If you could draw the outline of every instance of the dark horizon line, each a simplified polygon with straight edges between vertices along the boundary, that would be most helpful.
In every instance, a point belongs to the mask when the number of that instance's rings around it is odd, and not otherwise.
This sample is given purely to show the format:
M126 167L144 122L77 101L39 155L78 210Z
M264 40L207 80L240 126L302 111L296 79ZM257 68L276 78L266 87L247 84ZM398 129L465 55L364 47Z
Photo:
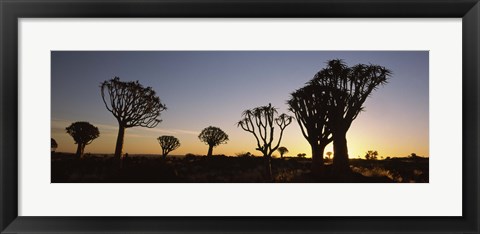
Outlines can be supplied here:
M162 157L162 154L152 154L144 153L146 154L138 153L131 153L133 154L128 153L129 156L157 156ZM191 154L195 156L206 157L206 155L204 154L200 154L189 153L180 155L176 154L170 154L166 156L168 157L175 156L179 156L184 157L188 154ZM112 156L115 154L113 153L84 153L84 155L105 155ZM212 156L217 156L238 157L243 157L241 156L233 155L219 154L215 154ZM387 156L382 158L385 159L388 157L393 158L406 158L411 156L409 155L405 156ZM52 151L53 153L66 154L75 154L75 152L68 152ZM294 155L291 156L285 155L282 157L289 157L298 158L298 156ZM425 158L429 158L429 156L426 156L416 155L416 157ZM251 156L253 157L263 157L261 154L257 155L251 154L255 156ZM358 159L358 157L352 158L348 157L351 159ZM310 157L303 157L306 158L312 158ZM280 155L276 157L280 158Z

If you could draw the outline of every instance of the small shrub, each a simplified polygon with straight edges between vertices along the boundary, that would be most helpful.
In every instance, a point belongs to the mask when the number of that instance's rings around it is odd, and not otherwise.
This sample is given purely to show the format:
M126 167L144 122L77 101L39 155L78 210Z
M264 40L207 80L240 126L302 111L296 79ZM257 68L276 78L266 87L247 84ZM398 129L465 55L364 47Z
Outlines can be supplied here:
M403 179L398 173L378 167L369 168L357 167L351 167L352 171L362 174L363 176L370 177L387 177L392 180L396 182L401 182L404 180Z

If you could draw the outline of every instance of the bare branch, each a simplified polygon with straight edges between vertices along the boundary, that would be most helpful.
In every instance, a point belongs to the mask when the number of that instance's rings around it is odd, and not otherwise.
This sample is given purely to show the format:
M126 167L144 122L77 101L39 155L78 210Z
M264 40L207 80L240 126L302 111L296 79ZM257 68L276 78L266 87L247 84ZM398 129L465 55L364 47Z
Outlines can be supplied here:
M282 137L283 131L292 121L293 117L283 114L276 118L277 112L276 108L269 104L270 105L257 107L249 110L244 111L242 114L243 119L236 124L239 126L245 131L252 133L257 141L257 150L263 153L265 157L270 157L273 152L277 149ZM274 138L275 132L275 127L274 122L280 127L280 138L277 145L272 148L272 143Z

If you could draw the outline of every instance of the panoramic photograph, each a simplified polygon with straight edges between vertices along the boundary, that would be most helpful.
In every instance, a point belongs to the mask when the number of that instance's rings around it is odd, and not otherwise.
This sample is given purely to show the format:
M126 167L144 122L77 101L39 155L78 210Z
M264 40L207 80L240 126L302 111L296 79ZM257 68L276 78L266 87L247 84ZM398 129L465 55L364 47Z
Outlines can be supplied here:
M51 51L51 183L429 183L429 51Z

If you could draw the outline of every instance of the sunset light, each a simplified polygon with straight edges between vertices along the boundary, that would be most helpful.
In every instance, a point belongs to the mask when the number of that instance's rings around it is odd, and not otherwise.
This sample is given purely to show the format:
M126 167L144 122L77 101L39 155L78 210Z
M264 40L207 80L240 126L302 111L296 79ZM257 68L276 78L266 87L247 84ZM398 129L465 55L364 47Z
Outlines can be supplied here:
M346 143L349 159L364 159L367 151L378 152L377 159L419 156L429 158L429 55L427 51L117 51L52 51L51 137L57 142L56 153L77 153L77 145L71 135L67 134L66 128L75 122L81 121L89 123L98 129L100 135L85 146L83 154L112 156L117 153L118 157L142 155L162 156L162 148L157 139L161 136L173 136L180 144L168 152L168 157L191 155L203 156L212 151L214 155L236 156L248 154L261 157L271 151L261 151L263 146L272 148L271 157L276 158L281 157L277 149L281 145L289 150L283 157L298 157L304 153L308 159L312 157L312 146L302 134L302 129L295 118L282 120L284 125L275 124L283 113L285 117L296 117L289 104L292 93L313 82L317 73L329 66L333 71L336 66L350 66L355 69L354 65L365 64L365 68L358 68L360 73L369 68L378 73L372 77L384 75L385 80L380 80L367 96L362 108L346 131ZM275 113L266 112L262 114L271 114L274 131L272 142L258 145L255 135L237 123L247 116L244 111L269 106L276 109ZM128 82L131 90L143 90L133 106L146 113L156 113L147 118L139 114L132 119L133 108L120 110L130 102L112 98L121 97ZM199 134L208 126L214 126L227 135L228 140L210 147L206 140L199 140ZM333 143L329 143L322 152L327 161L336 157ZM341 125L332 120L328 120L338 124L325 127L338 134ZM316 101L327 106L330 98L325 101ZM118 129L124 125L124 136ZM327 113L330 117L335 111L331 110ZM281 132L281 141L275 149ZM330 159L325 154L332 151ZM326 83L319 83L323 87L328 87ZM330 76L326 70L324 76ZM156 96L159 102L154 104Z

